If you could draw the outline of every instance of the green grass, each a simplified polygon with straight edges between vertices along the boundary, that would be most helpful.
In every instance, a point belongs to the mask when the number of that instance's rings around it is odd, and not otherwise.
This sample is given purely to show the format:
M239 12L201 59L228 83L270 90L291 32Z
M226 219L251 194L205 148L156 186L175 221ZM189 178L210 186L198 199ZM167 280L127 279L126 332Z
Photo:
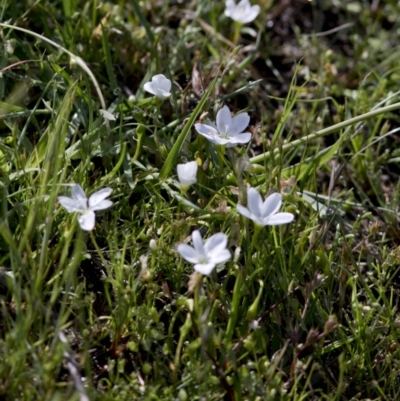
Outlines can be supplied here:
M2 1L0 9L0 399L10 400L399 400L400 364L398 304L400 300L399 204L399 75L400 6L395 2L321 1L301 2L260 2L261 12L254 22L239 29L223 14L224 3L205 0L188 2L122 1ZM246 110L250 115L251 145L221 151L195 132L194 125L200 118L215 119L216 113L225 104L236 114ZM198 228L205 239L220 231L228 236L232 259L198 282L191 266L176 251L177 243L191 242L190 233ZM245 202L247 184L259 188L264 195L280 190L285 201L282 210L296 214L294 223L255 231L253 223L237 213L235 204ZM79 183L89 195L102 188L111 186L113 207L97 213L95 229L89 233L80 229L77 214L69 214L57 203L57 195L70 196L71 183ZM171 98L160 103L143 91L143 84L160 72L174 81ZM176 164L197 159L199 180L183 195L177 185ZM100 113L104 109L116 115L116 121L106 121Z

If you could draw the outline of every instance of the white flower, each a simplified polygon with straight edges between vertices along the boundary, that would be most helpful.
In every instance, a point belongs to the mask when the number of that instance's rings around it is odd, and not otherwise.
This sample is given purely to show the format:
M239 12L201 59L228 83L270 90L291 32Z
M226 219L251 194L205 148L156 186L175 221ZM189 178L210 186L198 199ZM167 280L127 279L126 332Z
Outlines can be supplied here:
M106 209L110 207L113 203L111 200L104 199L111 195L112 189L110 188L104 188L92 194L88 199L80 184L74 184L71 191L72 198L64 196L59 196L58 199L59 203L70 213L75 212L81 213L81 215L78 219L80 226L83 230L90 231L94 228L95 222L95 215L94 211Z
M282 203L282 196L278 193L274 193L267 197L265 201L263 202L262 198L258 191L254 188L250 188L247 192L248 204L248 208L245 207L239 204L237 206L237 211L244 216L252 220L257 224L262 226L271 225L280 225L292 222L294 218L294 214L283 212L277 213Z
M154 95L158 98L162 100L169 97L171 94L170 92L172 84L171 81L161 74L160 74L153 76L151 82L148 82L144 84L144 90Z
M189 162L182 164L178 164L177 167L177 172L179 181L182 187L188 187L192 184L196 183L197 181L196 177L198 166L196 161L191 161L193 162Z
M229 107L225 106L217 113L216 124L215 124L207 120L205 124L195 124L195 127L198 133L206 137L211 143L219 145L227 145L227 147L231 147L249 142L251 138L251 133L247 132L241 132L248 126L250 119L248 113L240 113L232 118Z
M226 4L225 15L231 18L235 21L239 22L243 24L251 22L257 17L260 11L260 7L257 5L252 6L248 0L241 0L236 6L234 0L226 0Z
M203 244L202 238L200 232L196 230L192 234L192 239L194 247L184 244L179 244L177 248L178 253L187 261L194 264L194 269L198 272L204 275L209 275L217 264L226 262L232 257L228 249L226 249L227 241L227 236L221 232L213 235Z

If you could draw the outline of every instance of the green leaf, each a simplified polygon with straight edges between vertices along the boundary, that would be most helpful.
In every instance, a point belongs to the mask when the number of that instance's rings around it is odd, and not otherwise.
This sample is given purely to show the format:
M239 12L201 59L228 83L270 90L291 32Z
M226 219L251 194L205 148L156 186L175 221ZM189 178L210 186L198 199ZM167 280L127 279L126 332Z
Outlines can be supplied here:
M161 180L167 178L174 166L179 152L194 123L199 115L203 108L203 107L215 86L218 76L218 74L213 80L209 86L187 122L186 123L181 133L178 137L173 147L169 153L160 172L159 177Z
M106 67L107 72L110 83L111 88L114 92L118 87L117 81L114 72L112 64L111 55L110 49L107 36L106 37L106 32L103 25L101 25L102 35L102 42L105 59Z

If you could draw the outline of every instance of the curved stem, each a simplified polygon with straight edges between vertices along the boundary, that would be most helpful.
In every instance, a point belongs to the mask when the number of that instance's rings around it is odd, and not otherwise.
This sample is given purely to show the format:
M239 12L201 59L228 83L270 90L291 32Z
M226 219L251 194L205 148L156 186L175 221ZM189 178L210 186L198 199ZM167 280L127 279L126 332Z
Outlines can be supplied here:
M272 152L266 152L256 156L250 159L251 163L258 163L264 160L268 159L272 156L279 153L281 150L289 150L303 144L327 135L344 128L367 119L375 117L380 115L400 108L400 101L391 105L376 109L355 117L349 119L318 131L313 134L305 136L306 137L284 144L281 148L277 148Z
M57 48L65 53L77 64L86 72L92 81L98 95L101 105L102 109L107 110L106 104L98 82L94 75L87 65L83 60L83 59L77 56L62 46L55 42L35 32L29 30L4 23L0 23L0 27L8 28L17 30L36 37L48 43Z

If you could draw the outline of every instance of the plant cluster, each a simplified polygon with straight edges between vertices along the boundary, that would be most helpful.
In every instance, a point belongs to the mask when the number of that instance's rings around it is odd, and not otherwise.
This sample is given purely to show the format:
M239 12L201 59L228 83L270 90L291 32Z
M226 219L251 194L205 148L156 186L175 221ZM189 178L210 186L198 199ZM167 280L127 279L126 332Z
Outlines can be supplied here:
M400 95L398 88L397 44L400 39L400 7L389 0L366 5L362 2L328 1L262 2L245 0L217 3L206 0L183 1L27 1L17 1L4 3L0 15L0 269L0 398L20 400L280 400L399 399L398 306L400 298L397 203L400 198L398 134Z

